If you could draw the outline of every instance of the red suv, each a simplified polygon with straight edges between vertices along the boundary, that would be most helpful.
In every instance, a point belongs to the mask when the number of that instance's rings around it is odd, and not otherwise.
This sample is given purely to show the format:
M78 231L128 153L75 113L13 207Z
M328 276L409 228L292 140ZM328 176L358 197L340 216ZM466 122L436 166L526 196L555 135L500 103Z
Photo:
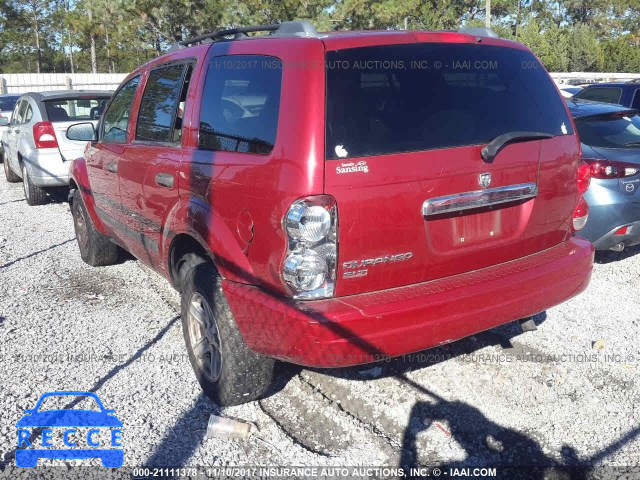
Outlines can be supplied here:
M425 349L541 312L585 290L591 275L594 250L589 242L573 235L586 222L587 210L581 194L589 187L573 122L552 80L531 51L520 44L494 37L490 31L442 32L379 31L318 33L305 21L216 32L189 41L134 71L121 85L106 108L96 132L90 123L69 127L69 138L90 140L83 158L75 160L71 168L72 210L82 259L94 266L115 263L122 247L163 275L181 292L184 336L193 368L204 391L219 404L237 404L260 397L269 385L275 359L310 366L327 367L360 364Z

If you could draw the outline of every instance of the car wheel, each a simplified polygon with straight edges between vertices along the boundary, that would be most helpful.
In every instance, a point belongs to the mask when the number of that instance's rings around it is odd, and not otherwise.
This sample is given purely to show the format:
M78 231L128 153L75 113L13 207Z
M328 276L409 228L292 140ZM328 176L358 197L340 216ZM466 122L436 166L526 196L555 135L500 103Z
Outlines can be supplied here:
M92 266L101 266L112 265L118 261L120 252L120 247L115 244L107 237L96 230L88 214L81 195L80 191L76 190L73 195L72 206L72 213L77 241L81 256L84 262Z
M22 174L23 188L26 200L28 205L33 206L45 204L47 200L47 195L44 189L41 188L32 184L29 178L25 164L22 167Z
M244 342L222 289L220 277L214 267L209 263L201 263L185 273L182 292L181 311L183 332L190 361L197 379L206 395L220 406L238 405L260 398L270 385L273 377L274 360L250 351Z
M5 177L8 183L16 183L21 181L20 177L12 171L9 165L9 161L8 160L3 158L3 165Z

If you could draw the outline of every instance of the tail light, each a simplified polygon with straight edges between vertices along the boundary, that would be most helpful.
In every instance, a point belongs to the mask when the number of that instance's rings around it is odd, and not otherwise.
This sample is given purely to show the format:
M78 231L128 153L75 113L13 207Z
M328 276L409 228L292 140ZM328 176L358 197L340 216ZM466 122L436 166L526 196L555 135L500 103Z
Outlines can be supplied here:
M337 263L337 206L334 198L327 195L317 195L308 197L295 201L288 210L283 221L284 230L287 236L287 254L282 271L282 277L293 294L294 298L307 300L332 297L334 295Z
M572 220L572 224L574 232L576 232L584 228L586 224L588 219L589 209L588 205L584 198L581 196L577 206L574 211Z
M33 133L35 144L35 149L46 148L57 148L58 144L55 132L53 126L51 122L39 122L33 125Z
M583 159L590 167L590 173L593 178L604 179L608 179L623 178L635 175L640 171L640 166L636 164L631 164L601 159Z
M585 163L581 163L578 170L578 177L577 182L578 190L581 195L585 193L588 189L590 185L591 179L591 169L589 164Z

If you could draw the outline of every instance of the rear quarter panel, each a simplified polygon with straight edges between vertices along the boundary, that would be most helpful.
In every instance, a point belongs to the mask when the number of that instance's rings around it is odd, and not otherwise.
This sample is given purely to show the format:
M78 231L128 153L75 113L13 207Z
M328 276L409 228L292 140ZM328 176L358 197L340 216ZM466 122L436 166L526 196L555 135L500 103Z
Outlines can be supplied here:
M200 74L194 87L197 93L190 108L189 130L185 134L186 143L185 155L179 178L180 195L187 204L200 206L192 212L192 218L183 220L191 223L185 228L197 231L211 250L223 275L245 283L257 283L268 288L285 292L279 275L286 242L281 225L283 216L293 201L303 196L323 193L324 147L324 49L319 39L283 39L220 42L213 45L206 60L200 68ZM283 73L277 137L272 153L265 155L249 154L224 151L207 151L198 149L198 134L202 94L209 62L214 57L240 54L273 56L283 60Z

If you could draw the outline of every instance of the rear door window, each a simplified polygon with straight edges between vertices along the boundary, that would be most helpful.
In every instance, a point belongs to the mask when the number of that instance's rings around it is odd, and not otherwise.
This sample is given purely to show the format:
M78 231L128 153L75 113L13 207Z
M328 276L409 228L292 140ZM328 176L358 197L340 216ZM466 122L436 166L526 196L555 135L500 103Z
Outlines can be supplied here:
M591 88L587 88L575 95L575 98L586 100L608 103L620 104L622 89L618 87L593 87Z
M24 119L26 110L28 105L28 101L24 100L23 100L18 103L14 115L14 120L16 120L11 122L17 124L22 124Z
M326 60L327 93L326 124L326 158L331 159L369 156L483 144L505 133L517 131L531 131L560 135L573 133L564 103L543 67L530 52L517 49L483 45L421 43L415 44L357 48L328 52Z
M173 131L177 116L184 76L187 67L185 63L161 66L150 73L140 107L140 112L138 116L136 140L167 143L171 143L173 139Z
M268 154L272 151L276 138L279 113L282 76L282 62L274 57L251 55L214 57L209 66L202 101L199 137L199 145L201 149L231 151L249 153Z
M98 119L107 102L110 97L98 97L96 98L69 98L44 101L48 117L51 122L82 121Z

